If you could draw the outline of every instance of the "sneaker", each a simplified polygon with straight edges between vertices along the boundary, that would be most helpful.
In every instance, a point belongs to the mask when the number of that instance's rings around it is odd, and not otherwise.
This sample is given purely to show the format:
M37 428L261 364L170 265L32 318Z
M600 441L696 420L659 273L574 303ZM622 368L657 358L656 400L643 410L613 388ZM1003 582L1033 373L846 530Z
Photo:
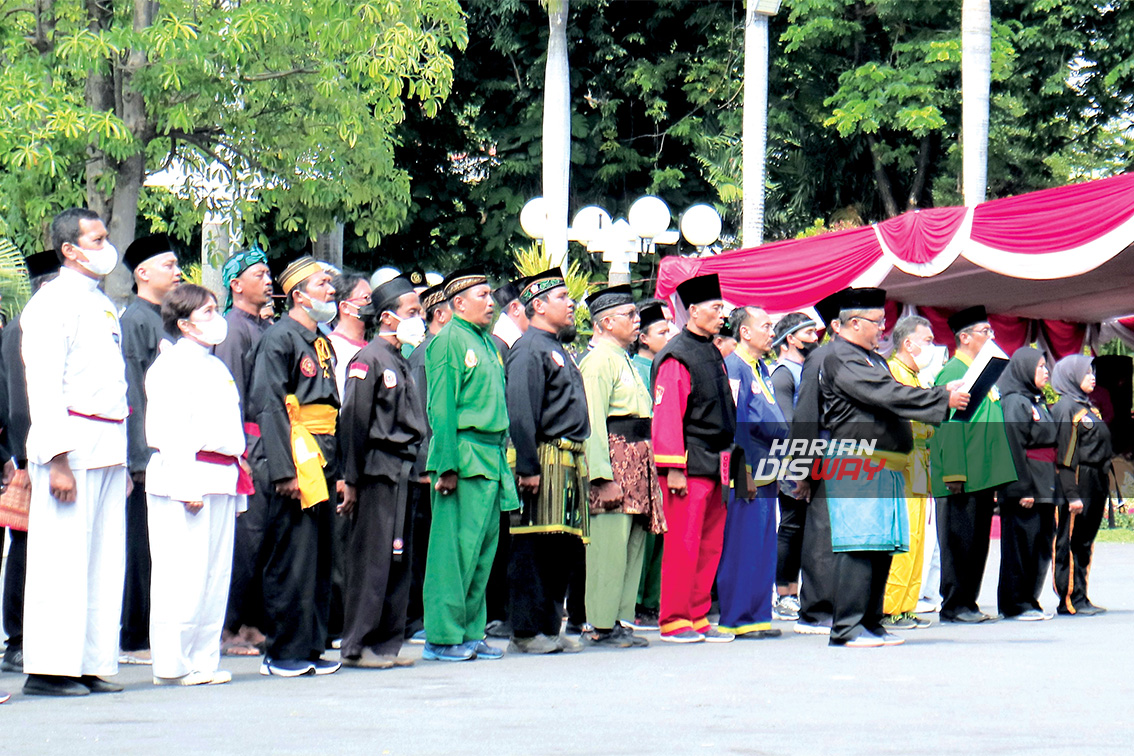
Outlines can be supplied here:
M915 623L915 629L927 629L933 625L933 621L929 619L920 617L911 612L906 614L906 617Z
M312 661L315 675L320 676L333 674L341 668L342 664L338 661L327 660L320 658Z
M231 671L223 670L217 670L211 674L209 682L206 684L213 685L217 685L230 683L232 679Z
M486 636L495 638L506 639L510 638L512 634L512 627L509 621L503 620L493 620L487 623L485 630Z
M734 634L720 630L710 625L702 633L706 642L717 643L725 643L732 642L736 637Z
M904 643L905 639L892 633L887 632L883 630L880 635L875 635L880 639L883 646L896 646Z
M787 606L797 613L801 611L801 604L798 595L792 594L787 596L783 597Z
M633 633L633 631L623 624L619 623L614 629L613 632L617 633L629 641L632 647L648 647L650 642L646 639Z
M562 650L557 642L558 638L551 638L541 633L535 636L527 638L513 637L510 641L507 652L514 653L537 654L549 654L556 653Z
M637 630L650 631L659 629L659 613L655 610L643 609L637 613L631 627Z
M10 694L6 691L0 690L0 704L3 704L10 700Z
M483 639L471 644L476 659L481 660L496 660L501 659L504 655L504 650L490 645Z
M614 629L608 630L593 629L583 634L581 638L583 645L590 646L614 648L630 648L633 644L629 638L619 633Z
M831 625L829 620L824 622L816 623L807 622L800 618L793 626L793 633L807 635L820 635L829 636L831 631Z
M561 634L555 639L554 639L559 650L565 653L577 653L583 651L583 644L565 634Z
M125 651L120 651L119 658L119 664L134 665L152 665L152 659L150 650L144 648L143 650Z
M916 614L937 613L940 609L940 603L930 599L924 598L920 598L917 603L914 611Z
M664 642L677 643L697 643L705 641L705 636L690 628L677 633L669 634L662 634L660 639Z
M342 643L342 638L332 638L329 644L329 650L340 650Z
M832 640L828 644L832 646L850 648L875 648L884 646L883 639L867 631L863 631L860 635L850 640L843 642Z
M260 668L260 674L266 676L297 677L315 674L315 664L308 660L277 660L265 657Z
M888 615L881 620L881 626L887 630L908 630L916 628L916 623L910 619L904 614Z
M472 660L476 658L476 654L467 644L441 645L426 642L423 651L422 660L435 661L455 662Z
M189 686L226 684L231 681L231 673L224 670L219 670L213 673L193 672L177 678L169 678L153 677L154 686Z
M423 645L427 643L426 631L423 629L414 633L408 641L409 644L416 645Z
M1036 609L1029 609L1017 615L1003 617L1005 620L1014 621L1032 622L1035 621L1043 621L1049 618L1041 611Z
M760 640L764 639L777 638L782 636L782 631L779 629L764 629L760 630L756 630L744 633L735 634L737 639L750 640Z
M781 621L797 621L799 618L799 609L797 605L793 607L791 599L795 597L787 596L778 596L774 602L772 615L774 620Z
M6 672L23 673L23 653L21 647L13 646L8 646L5 651L2 663L0 663L0 671Z
M1080 607L1076 607L1076 614L1087 616L1093 616L1107 612L1106 608L1099 607L1087 601Z

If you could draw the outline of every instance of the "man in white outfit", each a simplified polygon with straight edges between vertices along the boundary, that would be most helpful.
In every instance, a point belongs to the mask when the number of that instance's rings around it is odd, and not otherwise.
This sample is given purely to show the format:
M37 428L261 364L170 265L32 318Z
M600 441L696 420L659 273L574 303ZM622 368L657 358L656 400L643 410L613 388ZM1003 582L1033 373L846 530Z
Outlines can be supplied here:
M118 253L107 239L108 231L96 213L78 208L64 211L52 222L52 242L63 264L58 278L42 287L30 300L21 317L22 341L31 424L27 441L28 469L32 488L27 553L24 659L26 695L74 696L123 690L101 678L118 670L118 638L124 579L125 551L125 502L128 491L125 421L128 411L120 326L114 305L97 285L118 263Z

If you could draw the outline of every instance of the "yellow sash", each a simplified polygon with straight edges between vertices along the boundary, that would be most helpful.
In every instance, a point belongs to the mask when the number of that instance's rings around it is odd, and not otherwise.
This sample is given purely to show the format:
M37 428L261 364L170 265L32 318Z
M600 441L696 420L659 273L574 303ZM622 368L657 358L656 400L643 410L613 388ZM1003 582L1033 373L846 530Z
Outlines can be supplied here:
M328 500L329 495L323 470L326 462L312 434L334 434L337 411L328 404L300 405L295 395L286 395L285 404L291 425L290 440L300 494L301 507L305 509Z

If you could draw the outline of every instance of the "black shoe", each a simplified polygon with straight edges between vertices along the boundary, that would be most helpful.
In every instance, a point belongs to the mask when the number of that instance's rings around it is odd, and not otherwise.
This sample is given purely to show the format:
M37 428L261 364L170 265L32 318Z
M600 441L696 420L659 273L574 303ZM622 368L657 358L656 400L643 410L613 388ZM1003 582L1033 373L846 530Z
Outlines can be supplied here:
M965 609L951 616L943 616L942 620L948 622L967 624L978 624L992 619L987 615L981 612Z
M633 644L631 640L613 630L603 630L595 629L586 632L581 635L581 640L584 645L600 647L621 648L630 648Z
M76 678L50 675L43 675L33 674L28 676L23 689L24 695L32 695L62 697L73 697L90 695L90 689Z
M97 676L91 675L84 675L79 678L79 682L86 687L92 693L119 693L124 691L124 687L118 684L107 681Z
M9 646L4 653L3 660L0 664L0 671L9 672L22 673L23 669L23 653L21 647L17 647Z
M737 639L754 640L760 640L764 639L777 638L782 636L782 631L779 629L761 629L735 635Z
M485 633L488 637L508 639L512 637L512 625L506 620L494 620L486 624Z
M1107 609L1093 605L1089 601L1080 607L1076 607L1076 614L1087 616L1094 616L1100 614L1105 613Z

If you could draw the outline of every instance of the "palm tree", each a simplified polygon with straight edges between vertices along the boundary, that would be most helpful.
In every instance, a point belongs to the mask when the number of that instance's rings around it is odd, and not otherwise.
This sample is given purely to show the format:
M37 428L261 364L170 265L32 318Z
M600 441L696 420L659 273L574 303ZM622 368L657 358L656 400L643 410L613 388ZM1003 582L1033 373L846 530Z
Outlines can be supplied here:
M549 21L549 34L545 73L542 149L543 164L542 169L543 196L546 203L547 219L544 244L554 265L564 265L567 256L568 198L570 167L570 125L571 117L569 72L566 27L570 0L545 0Z
M969 207L986 200L990 86L991 76L991 19L990 0L962 0L962 181L964 202Z

